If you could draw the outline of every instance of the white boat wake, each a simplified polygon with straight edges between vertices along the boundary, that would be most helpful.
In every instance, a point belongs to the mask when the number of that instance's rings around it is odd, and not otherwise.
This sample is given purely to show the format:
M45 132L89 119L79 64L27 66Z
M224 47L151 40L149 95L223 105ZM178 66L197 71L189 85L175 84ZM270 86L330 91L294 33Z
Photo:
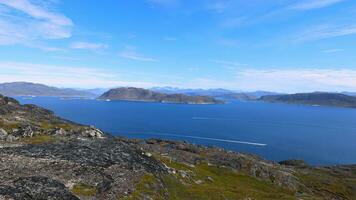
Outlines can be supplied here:
M153 135L164 136L168 136L184 138L198 139L203 140L217 141L222 142L233 143L238 144L242 144L258 146L267 146L267 144L252 142L245 141L233 140L227 139L213 138L207 137L193 136L187 135L171 134L153 133L144 133L147 135Z

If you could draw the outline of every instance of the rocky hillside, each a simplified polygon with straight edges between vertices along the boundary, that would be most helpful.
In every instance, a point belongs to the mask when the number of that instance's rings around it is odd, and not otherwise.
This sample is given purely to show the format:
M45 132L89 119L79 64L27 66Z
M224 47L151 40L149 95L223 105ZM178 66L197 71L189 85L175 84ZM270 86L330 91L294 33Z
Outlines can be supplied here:
M274 95L264 96L259 99L260 100L270 102L291 103L296 104L317 105L329 106L344 107L350 107L355 108L356 106L356 97L343 94L335 93L328 93L317 92L313 93L304 93L285 95Z
M131 140L123 138L115 138L95 128L81 125L54 116L52 112L32 105L21 105L14 99L0 96L0 199L29 200L49 199L54 200L97 200L106 199L110 200L153 199L179 199L188 200L223 199L240 200L253 199L284 199L349 200L356 199L356 166L311 167L301 161L294 160L277 163L267 161L253 155L232 152L221 149L194 145L183 142L176 142L153 139L149 140Z
M204 96L190 96L182 94L168 94L162 93L140 88L128 87L123 87L121 88L111 89L99 97L99 99L121 100L140 101L158 102L167 103L173 103L196 104L211 104L224 103L221 101L217 100L212 97Z
M0 84L0 94L6 95L9 96L46 96L67 97L92 97L96 95L88 91L83 91L67 88L58 88L40 84L25 82L13 82L11 83L4 83Z

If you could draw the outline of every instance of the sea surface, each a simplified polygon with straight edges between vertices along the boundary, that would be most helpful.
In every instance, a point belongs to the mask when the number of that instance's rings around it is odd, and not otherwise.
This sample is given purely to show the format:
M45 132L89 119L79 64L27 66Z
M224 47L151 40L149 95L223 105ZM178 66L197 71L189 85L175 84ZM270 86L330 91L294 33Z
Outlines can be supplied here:
M350 164L356 164L356 109L296 105L255 102L234 101L227 104L217 105L197 105L169 104L122 101L103 101L87 99L67 99L51 97L37 97L33 98L23 97L16 97L21 103L38 105L51 110L61 117L80 123L95 126L114 135L135 138L159 138L192 142L190 143L222 147L227 149L242 152L253 153L270 160L279 161L289 159L302 159L310 164L317 165Z

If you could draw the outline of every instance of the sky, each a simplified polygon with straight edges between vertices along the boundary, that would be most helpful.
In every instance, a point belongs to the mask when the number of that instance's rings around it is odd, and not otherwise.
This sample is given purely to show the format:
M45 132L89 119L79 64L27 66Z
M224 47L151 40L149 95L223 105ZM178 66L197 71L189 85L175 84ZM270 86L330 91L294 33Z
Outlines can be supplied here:
M356 1L352 0L172 0L29 0L0 0L0 82L28 81L62 87L85 88L108 88L124 86L144 87L167 86L183 88L222 88L243 91L265 90L279 92L343 91L356 91Z

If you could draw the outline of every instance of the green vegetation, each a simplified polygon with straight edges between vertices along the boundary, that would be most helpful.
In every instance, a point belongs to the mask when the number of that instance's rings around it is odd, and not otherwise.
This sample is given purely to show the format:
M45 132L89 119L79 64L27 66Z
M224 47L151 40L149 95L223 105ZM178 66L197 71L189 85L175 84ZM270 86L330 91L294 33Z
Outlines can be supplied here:
M17 122L10 123L6 122L2 119L0 119L0 128L2 128L7 131L10 132L11 130L19 128L21 125L20 123L15 123Z
M71 190L72 193L79 196L95 196L97 193L98 192L96 187L86 184L82 183L81 183L79 184L74 185L72 189Z
M44 121L40 123L40 128L44 130L47 130L57 128L61 128L67 131L72 130L70 129L76 128L72 125L67 123L58 123L52 122Z
M175 170L176 174L162 175L159 179L151 175L145 175L142 179L136 186L135 192L129 197L124 199L130 200L139 199L143 196L148 196L153 199L188 200L231 199L231 200L244 199L282 199L286 200L291 199L296 199L293 192L287 190L274 185L270 183L258 180L257 179L231 169L213 166L203 163L196 165L195 167L187 165L183 163L173 162L166 158L161 157L160 160L166 164L170 168Z
M46 135L36 135L32 137L30 137L22 138L22 141L29 144L39 144L48 143L52 143L58 140L60 138L54 137L56 136Z
M326 193L333 196L337 197L341 197L343 199L356 199L356 178L346 178L345 174L339 176L337 173L324 169L317 169L308 169L308 171L299 172L296 175L306 187L315 191L319 191L318 196L322 196Z
M140 182L136 184L135 191L136 192L132 193L130 197L126 197L121 199L124 200L136 200L143 199L143 197L150 197L153 199L157 200L161 200L165 199L164 196L164 190L161 186L160 184L160 180L155 177L151 174L147 174L143 176Z

